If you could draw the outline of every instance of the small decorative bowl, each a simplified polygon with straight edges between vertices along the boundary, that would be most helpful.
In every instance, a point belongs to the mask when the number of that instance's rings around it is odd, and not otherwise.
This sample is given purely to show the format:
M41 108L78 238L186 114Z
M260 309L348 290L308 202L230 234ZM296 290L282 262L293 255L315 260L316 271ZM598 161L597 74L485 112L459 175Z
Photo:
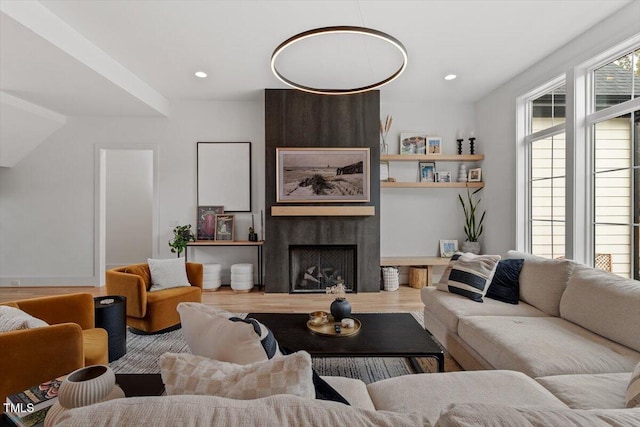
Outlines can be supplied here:
M310 323L313 325L320 325L324 324L328 322L328 313L323 311L315 311L311 313L310 312L309 317Z

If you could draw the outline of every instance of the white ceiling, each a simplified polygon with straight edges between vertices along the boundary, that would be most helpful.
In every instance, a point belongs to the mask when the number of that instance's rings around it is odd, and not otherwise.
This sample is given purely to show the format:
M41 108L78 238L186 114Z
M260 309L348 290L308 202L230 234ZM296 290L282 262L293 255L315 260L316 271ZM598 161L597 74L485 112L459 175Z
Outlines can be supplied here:
M413 102L453 99L459 102L474 102L633 0L376 1L372 0L278 1L150 0L146 1L82 0L0 0L0 91L66 116L99 115L168 115L171 100L258 100L264 88L286 88L269 70L270 55L276 46L293 35L312 28L337 25L365 26L389 33L405 45L409 56L408 67L400 78L381 89L385 100ZM385 69L393 69L397 64L397 55L387 60L389 49L378 54L375 46L360 41L343 47L329 38L324 42L314 41L305 49L293 49L282 64L292 76L305 79L305 83L328 85L335 78L335 86L370 83ZM336 61L348 75L345 80L329 75ZM196 70L205 70L210 77L200 80L193 75ZM459 78L449 82L442 80L447 73L455 73ZM307 54L313 46L319 54Z

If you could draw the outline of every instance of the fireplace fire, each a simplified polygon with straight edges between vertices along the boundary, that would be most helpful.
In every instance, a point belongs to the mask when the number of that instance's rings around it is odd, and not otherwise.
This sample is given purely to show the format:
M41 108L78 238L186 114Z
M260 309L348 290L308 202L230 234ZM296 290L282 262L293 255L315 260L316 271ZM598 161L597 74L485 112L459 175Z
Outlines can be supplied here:
M325 293L326 288L342 283L349 292L356 292L356 245L290 245L289 249L290 267L290 293Z

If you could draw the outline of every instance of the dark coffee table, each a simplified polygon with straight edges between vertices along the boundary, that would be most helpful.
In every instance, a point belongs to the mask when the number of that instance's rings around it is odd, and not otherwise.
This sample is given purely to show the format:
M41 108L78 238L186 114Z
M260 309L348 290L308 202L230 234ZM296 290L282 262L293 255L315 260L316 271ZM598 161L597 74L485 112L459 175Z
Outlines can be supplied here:
M147 396L160 396L165 392L165 387L160 374L116 374L116 382L121 388L125 394L126 397Z
M306 328L307 314L257 313L250 313L247 317L252 317L266 325L272 331L280 346L292 351L305 350L314 357L406 357L416 373L424 372L415 359L419 357L436 358L439 372L444 372L444 351L426 330L408 313L379 313L353 314L352 317L358 319L363 326L357 335L342 337L333 337L316 335Z

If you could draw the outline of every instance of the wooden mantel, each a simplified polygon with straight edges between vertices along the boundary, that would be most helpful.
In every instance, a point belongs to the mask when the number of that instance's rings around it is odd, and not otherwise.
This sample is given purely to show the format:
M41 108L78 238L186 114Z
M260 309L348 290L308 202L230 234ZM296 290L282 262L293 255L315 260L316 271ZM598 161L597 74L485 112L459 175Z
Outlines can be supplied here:
M375 216L375 206L272 206L271 211L271 216Z

